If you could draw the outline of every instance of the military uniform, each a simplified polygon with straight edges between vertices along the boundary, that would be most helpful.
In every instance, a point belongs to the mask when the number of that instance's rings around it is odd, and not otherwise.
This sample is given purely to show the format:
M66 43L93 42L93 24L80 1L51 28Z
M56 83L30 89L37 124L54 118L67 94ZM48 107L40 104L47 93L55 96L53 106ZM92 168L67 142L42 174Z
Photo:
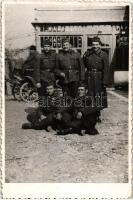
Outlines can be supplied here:
M81 133L79 132L83 129L87 131L91 134L90 130L91 131L95 128L97 116L97 111L101 110L100 109L99 107L94 106L92 101L90 97L89 96L85 96L79 97L78 96L74 99L73 104L73 120L70 121L69 126L70 127L75 131ZM79 112L83 114L82 115L81 119L77 119L77 115Z
M43 52L40 56L40 66L37 66L35 70L35 79L37 83L41 82L42 81L46 82L53 81L55 80L54 75L55 63L56 57L56 53L51 51L47 52L49 53Z
M43 95L47 92L45 90L47 82L55 81L54 72L55 67L56 53L51 51L47 52L43 52L40 56L40 65L36 67L34 71L34 75L36 82L37 83L41 83L41 88L38 89L38 95L41 96L45 96Z
M94 105L91 98L87 95L83 95L85 96L76 96L73 100L72 106L68 108L67 112L63 112L64 116L62 118L60 129L58 133L58 134L62 135L63 134L76 133L81 134L81 130L86 130L86 132L90 134L97 134L97 130L95 130L95 133L94 132L95 127L97 120L97 111L98 111L102 108L98 107L94 106ZM82 113L82 117L78 119L77 116L78 112Z
M25 75L29 75L33 77L36 76L34 74L36 70L36 68L39 68L40 66L40 57L37 51L33 52L35 53L30 53L30 54L27 59L24 63L22 69L22 74Z
M65 97L64 95L61 99L62 102L61 107L58 108L58 112L55 112L61 114L61 119L54 118L53 121L53 125L54 129L59 131L62 130L67 129L69 126L69 124L72 119L72 111L71 113L72 109L72 104L70 102L66 105L64 105L64 101L66 101L65 98Z
M67 51L62 50L57 56L56 61L56 67L55 72L56 76L60 79L60 84L62 87L64 92L68 92L66 93L71 96L75 96L77 88L77 85L80 80L84 80L85 73L84 68L83 62L79 54L71 50ZM61 73L64 73L65 75L65 77L61 77Z
M55 116L57 113L61 113L63 111L61 105L60 107L60 102L58 98L56 93L54 91L53 95L45 95L42 100L41 103L38 108L33 111L32 111L28 114L27 119L32 125L33 128L36 129L46 129L48 125L55 127L54 124L54 120ZM41 120L41 115L45 115L43 116L47 117Z
M96 52L92 50L91 51L87 51L84 55L83 58L86 69L87 67L86 77L86 81L88 85L88 91L89 95L93 96L94 98L97 94L98 95L102 98L102 107L105 108L107 107L107 100L106 85L108 85L108 77L109 65L108 58L106 53L100 49L99 48Z

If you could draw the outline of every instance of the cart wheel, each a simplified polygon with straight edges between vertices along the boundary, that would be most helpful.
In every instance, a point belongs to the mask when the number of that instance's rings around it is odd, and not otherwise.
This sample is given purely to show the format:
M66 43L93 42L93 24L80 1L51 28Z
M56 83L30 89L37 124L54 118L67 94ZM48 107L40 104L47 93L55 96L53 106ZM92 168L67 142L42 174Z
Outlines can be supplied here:
M16 100L21 101L22 100L20 94L20 89L21 85L19 84L14 84L12 88L12 94L13 96Z
M22 100L27 103L32 102L36 102L38 99L37 89L32 85L28 82L26 82L21 86L20 91L20 95Z

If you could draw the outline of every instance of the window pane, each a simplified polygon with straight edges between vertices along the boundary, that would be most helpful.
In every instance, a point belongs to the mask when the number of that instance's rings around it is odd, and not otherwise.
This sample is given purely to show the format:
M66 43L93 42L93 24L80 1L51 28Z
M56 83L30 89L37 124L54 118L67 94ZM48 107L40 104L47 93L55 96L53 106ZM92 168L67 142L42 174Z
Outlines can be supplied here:
M87 46L91 46L92 44L92 38L88 37L87 40Z
M78 44L77 40L77 37L74 37L74 46L72 47L77 47L77 42Z
M40 37L40 39L41 49L43 46L43 37Z
M57 37L57 48L61 48L61 37Z
M53 37L53 48L56 48L57 46L57 38L55 37Z
M78 47L82 47L82 37L79 36L78 39Z
M70 36L70 42L73 48L73 36Z

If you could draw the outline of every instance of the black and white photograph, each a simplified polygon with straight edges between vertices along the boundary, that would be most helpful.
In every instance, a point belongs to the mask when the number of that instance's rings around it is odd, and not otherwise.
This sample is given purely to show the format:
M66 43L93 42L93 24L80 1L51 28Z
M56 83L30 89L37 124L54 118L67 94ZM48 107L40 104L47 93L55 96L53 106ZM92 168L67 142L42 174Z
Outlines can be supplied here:
M131 94L130 35L130 6L128 2L120 3L92 4L86 3L56 2L52 3L48 2L12 2L5 1L3 7L4 18L3 19L3 38L4 51L3 55L4 103L4 172L4 181L7 186L13 183L46 183L59 183L112 184L127 184L131 183L130 174L131 165L130 157L131 115L130 111L131 99ZM123 195L123 189L119 193Z

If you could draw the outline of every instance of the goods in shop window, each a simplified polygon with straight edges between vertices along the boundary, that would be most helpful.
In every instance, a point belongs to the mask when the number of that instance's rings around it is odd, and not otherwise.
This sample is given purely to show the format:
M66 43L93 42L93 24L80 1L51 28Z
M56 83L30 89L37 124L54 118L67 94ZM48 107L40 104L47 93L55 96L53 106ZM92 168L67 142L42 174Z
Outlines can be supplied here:
M57 30L55 26L53 28L53 32L56 32Z

